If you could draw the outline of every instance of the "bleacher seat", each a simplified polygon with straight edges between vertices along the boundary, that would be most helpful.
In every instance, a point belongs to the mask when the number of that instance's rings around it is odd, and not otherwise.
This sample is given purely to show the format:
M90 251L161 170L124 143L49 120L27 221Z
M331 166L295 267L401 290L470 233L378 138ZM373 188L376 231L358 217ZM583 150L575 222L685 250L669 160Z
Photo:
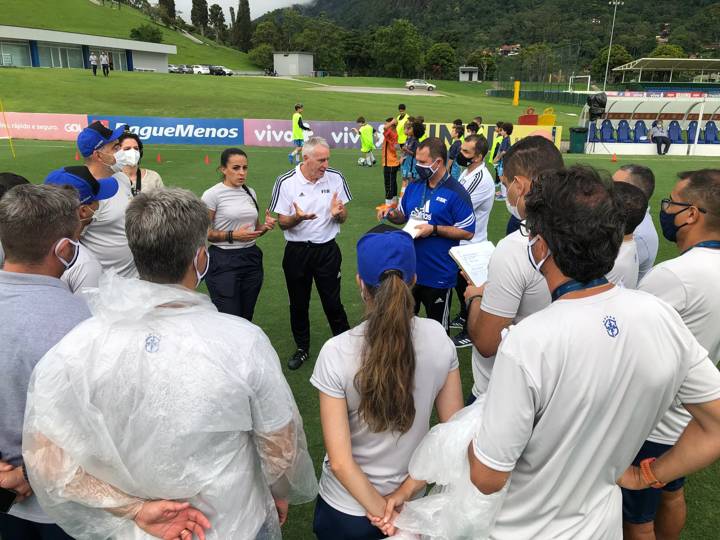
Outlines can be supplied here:
M643 120L639 120L635 122L634 130L634 134L633 139L635 143L644 143L649 142L647 126Z
M618 125L617 132L617 142L622 143L631 143L632 141L630 135L630 128L629 123L625 120L621 120Z
M715 122L711 120L705 123L705 130L703 139L706 144L720 144L720 140L718 136L718 128Z
M595 121L594 121L589 124L589 133L588 142L595 143L600 141L598 134L597 126Z
M687 133L687 144L693 144L695 141L696 134L698 127L698 122L693 120L688 124ZM700 144L704 143L702 131L697 139Z
M608 118L602 122L600 130L600 138L602 142L615 142L616 140L614 136L614 131L612 123Z
M682 135L682 130L678 121L674 120L669 123L668 129L668 135L670 139L673 144L682 144L684 143Z

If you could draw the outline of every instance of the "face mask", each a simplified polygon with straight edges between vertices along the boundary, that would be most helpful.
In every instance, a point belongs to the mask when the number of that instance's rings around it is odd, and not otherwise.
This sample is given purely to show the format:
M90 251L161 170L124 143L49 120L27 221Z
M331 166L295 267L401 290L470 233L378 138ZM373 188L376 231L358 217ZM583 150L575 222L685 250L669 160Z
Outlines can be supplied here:
M200 249L198 251L194 259L193 264L196 274L197 282L195 288L199 287L200 284L206 275L209 269L210 259L209 251L205 248L200 248L205 249L206 255L206 259L207 261L205 269L201 272L198 269L197 265L200 252Z
M60 261L64 266L66 270L70 268L76 261L78 257L79 253L79 249L80 243L71 239L67 238L61 238L56 244L54 250L55 255ZM71 244L75 247L74 253L70 261L65 260L59 253L63 240L65 240Z
M532 246L539 240L539 236L536 236L530 240L527 246L528 256L532 266L537 272L541 273L541 268L548 258L550 257L551 253L549 249L547 254L541 261L537 262L535 260L532 251Z
M112 167L114 172L118 172L122 170L122 168L128 166L133 167L137 166L140 158L140 154L138 150L132 149L122 150L117 151L114 155L115 159L115 163Z
M416 162L415 166L416 172L420 181L429 181L432 176L437 172L437 169L433 169L432 166L422 165Z
M89 224L88 225L93 223L97 221L96 210L91 209L92 213L92 215L88 218L86 218L80 219L81 224L82 223L86 222Z
M468 158L463 155L465 154L459 153L456 160L457 164L462 167L467 167L473 163L473 158Z
M522 221L522 218L518 210L517 205L513 205L510 202L509 190L513 183L514 183L516 179L515 177L507 188L507 193L505 201L506 207L509 213L517 219ZM517 200L516 203L517 204Z
M676 213L667 213L661 209L659 215L659 219L663 236L669 241L673 243L677 241L677 234L679 229L687 225L688 223L679 226L675 225L675 217L679 214L689 209L689 207L687 207Z

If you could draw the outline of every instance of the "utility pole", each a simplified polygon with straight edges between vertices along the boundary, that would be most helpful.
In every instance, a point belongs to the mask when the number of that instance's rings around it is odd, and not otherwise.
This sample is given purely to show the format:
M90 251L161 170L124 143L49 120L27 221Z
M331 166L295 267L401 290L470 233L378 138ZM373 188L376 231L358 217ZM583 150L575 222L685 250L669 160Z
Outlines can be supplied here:
M618 6L624 5L624 1L615 0L611 0L607 4L614 6L612 23L611 30L609 47L604 80L603 87L603 91L605 91L608 77L610 58L612 46L616 16Z

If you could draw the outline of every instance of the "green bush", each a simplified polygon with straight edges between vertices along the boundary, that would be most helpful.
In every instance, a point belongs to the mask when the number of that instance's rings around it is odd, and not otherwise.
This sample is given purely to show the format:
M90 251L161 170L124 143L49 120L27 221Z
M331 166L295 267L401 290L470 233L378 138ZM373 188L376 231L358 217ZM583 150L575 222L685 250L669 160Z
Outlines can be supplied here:
M130 30L130 38L134 40L156 43L161 43L163 36L161 29L151 24L144 24Z

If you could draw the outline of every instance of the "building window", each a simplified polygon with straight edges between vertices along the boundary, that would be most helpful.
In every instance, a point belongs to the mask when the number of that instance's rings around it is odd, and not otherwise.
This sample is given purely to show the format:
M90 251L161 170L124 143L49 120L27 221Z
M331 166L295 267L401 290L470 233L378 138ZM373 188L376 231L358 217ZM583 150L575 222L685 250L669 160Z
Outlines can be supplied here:
M40 66L44 67L65 68L84 68L82 50L80 46L66 46L57 44L45 43L40 43L38 47Z
M30 48L28 43L20 42L0 41L0 65L9 66L31 66Z

